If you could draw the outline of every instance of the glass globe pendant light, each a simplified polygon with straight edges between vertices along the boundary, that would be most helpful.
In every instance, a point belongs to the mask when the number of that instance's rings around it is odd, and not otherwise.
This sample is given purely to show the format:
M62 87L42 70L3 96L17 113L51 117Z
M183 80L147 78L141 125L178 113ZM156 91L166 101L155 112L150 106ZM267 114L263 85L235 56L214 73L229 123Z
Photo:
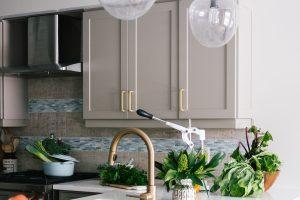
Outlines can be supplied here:
M133 20L138 18L145 14L152 6L154 4L155 0L99 0L99 1L106 11L113 16L119 19L124 20Z
M220 47L228 43L234 35L236 31L237 25L237 8L238 6L235 0L196 0L192 2L189 8L189 18L191 30L196 39L204 46L209 47Z

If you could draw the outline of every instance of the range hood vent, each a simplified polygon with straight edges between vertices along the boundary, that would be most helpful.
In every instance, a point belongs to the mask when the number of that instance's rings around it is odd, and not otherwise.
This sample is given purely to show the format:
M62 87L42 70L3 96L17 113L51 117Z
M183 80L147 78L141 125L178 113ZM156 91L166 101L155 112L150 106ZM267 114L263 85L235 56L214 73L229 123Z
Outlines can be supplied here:
M68 75L81 75L82 69L82 14L67 13L69 14L53 14L28 17L25 19L8 19L3 21L3 40L4 46L3 50L5 55L3 65L4 73L9 74L16 74L22 76L53 76L57 75L61 76Z

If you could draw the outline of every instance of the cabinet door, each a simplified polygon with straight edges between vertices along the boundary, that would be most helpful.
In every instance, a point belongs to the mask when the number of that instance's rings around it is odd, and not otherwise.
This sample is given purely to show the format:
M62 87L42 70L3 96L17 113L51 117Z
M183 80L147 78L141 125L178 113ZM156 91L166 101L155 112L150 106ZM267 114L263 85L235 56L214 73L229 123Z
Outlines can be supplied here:
M0 190L0 200L6 200L10 198L8 197L10 197L16 193L16 192L7 191L1 190Z
M83 16L83 70L84 104L84 119L127 119L126 102L123 102L124 108L122 109L121 100L126 101L127 81L127 24L111 16L104 10L85 12Z
M2 81L3 86L2 91L3 89L3 119L8 121L10 120L12 124L9 123L3 126L18 126L18 124L15 124L13 122L15 119L15 123L19 120L24 120L28 119L28 113L27 104L28 100L27 95L27 80L19 77L2 76L3 83ZM20 126L24 126L21 122Z
M129 116L130 119L141 119L133 112L138 108L142 108L162 118L169 119L176 119L178 116L177 102L178 80L178 27L177 23L178 17L178 2L168 2L166 3L156 3L153 7L146 15L129 24L129 67L128 79L129 87L129 105L130 109Z
M179 1L179 44L180 48L179 53L179 87L180 91L179 98L179 118L184 119L188 118L197 119L226 118L235 118L234 109L235 72L234 49L234 39L226 46L218 48L206 48L199 43L192 34L189 25L188 10L191 0Z
M69 200L81 198L90 196L95 195L97 194L95 193L79 192L60 191L59 194L59 200Z

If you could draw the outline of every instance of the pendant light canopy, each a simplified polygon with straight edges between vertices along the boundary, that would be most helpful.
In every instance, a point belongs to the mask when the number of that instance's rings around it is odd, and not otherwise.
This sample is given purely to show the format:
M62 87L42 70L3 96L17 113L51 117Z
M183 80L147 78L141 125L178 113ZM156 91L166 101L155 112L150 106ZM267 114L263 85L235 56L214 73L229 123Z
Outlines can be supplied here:
M237 4L235 0L194 0L189 8L189 15L190 25L192 32L195 37L203 46L210 47L219 47L224 45L228 43L234 35L236 31L237 25Z
M145 14L152 6L154 4L155 0L99 0L104 9L113 16L119 19L124 20L133 20L138 18Z

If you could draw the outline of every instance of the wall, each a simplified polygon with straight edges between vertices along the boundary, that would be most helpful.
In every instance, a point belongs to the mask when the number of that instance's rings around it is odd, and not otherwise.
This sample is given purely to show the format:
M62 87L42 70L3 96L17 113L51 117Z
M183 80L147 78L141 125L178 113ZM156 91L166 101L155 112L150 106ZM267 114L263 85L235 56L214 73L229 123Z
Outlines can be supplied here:
M111 141L113 137L120 129L112 128L85 128L82 116L82 77L64 77L62 78L51 78L29 79L28 86L30 121L29 126L22 128L15 128L12 130L14 134L21 137L21 146L18 151L19 165L20 170L37 169L41 169L41 162L32 158L24 149L25 145L43 137L47 137L51 131L58 137L62 137L62 139L73 146L72 154L81 161L75 170L80 171L96 171L97 164L106 162ZM184 148L184 144L180 138L180 134L176 131L169 129L143 129L151 138L155 148L156 156L156 160L160 161L165 154L171 150ZM222 151L228 153L232 152L239 140L243 134L243 130L221 129L208 129L206 144L212 152ZM147 158L146 147L140 139L134 137L130 137L122 140L118 149L120 161L127 161L132 157L136 160L136 164L146 169L147 164L146 160ZM195 144L199 145L199 141ZM30 165L27 163L35 163Z
M300 150L299 140L300 141L299 127L300 117L299 113L300 109L300 81L299 77L300 71L299 63L300 47L300 28L299 24L300 14L299 10L300 4L300 0L243 0L253 8L253 35L254 47L253 51L254 81L254 97L255 119L256 123L260 126L268 129L274 134L274 142L271 149L278 153L283 161L281 173L277 185L284 187L300 187L300 172L299 168L300 164L300 157L298 153Z

